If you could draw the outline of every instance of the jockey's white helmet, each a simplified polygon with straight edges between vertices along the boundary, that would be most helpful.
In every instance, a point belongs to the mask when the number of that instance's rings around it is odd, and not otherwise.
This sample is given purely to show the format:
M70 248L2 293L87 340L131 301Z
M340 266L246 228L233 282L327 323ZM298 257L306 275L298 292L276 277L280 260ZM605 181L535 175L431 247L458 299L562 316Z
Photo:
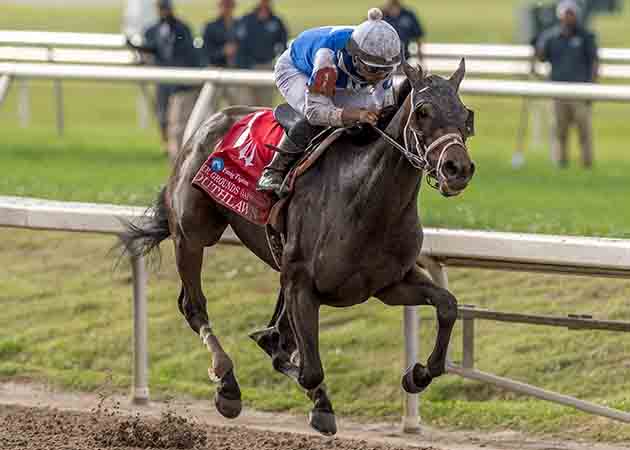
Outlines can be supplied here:
M368 11L368 20L356 27L352 34L350 39L346 45L346 49L350 55L359 59L365 64L378 67L390 67L399 65L402 60L402 51L401 42L398 34L394 28L383 19L383 14L381 10L377 8L373 8Z

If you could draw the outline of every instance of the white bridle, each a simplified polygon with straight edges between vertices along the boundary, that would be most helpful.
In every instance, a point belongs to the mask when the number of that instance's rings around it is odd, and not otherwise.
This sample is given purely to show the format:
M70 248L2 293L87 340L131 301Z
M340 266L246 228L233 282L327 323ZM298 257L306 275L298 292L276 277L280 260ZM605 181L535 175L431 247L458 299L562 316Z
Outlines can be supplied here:
M412 166L417 169L426 172L429 185L437 189L439 188L437 180L439 176L447 177L442 171L448 150L455 146L462 146L466 152L468 150L460 133L448 133L435 140L429 145L425 145L423 137L421 133L411 127L411 120L414 110L412 109L409 114L406 124L403 131L404 142L404 146L400 145L397 141L375 126L374 128L385 140L402 153ZM442 145L436 166L432 168L429 162L429 155ZM411 148L416 150L414 151L410 149L409 140L409 134L415 142ZM420 93L430 88L426 87L418 93ZM413 99L414 96L413 91L409 98ZM428 178L433 178L433 184Z

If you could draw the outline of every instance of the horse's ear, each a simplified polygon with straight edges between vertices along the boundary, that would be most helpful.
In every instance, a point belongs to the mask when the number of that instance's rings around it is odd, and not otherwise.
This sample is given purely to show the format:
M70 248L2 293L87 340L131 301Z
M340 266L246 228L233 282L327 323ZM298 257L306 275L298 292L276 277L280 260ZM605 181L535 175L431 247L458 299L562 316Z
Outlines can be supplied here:
M459 66L455 73L449 78L449 81L452 85L456 91L458 91L461 83L464 78L466 70L465 65L465 60L463 57L460 62Z
M403 61L402 66L403 71L413 86L414 85L422 85L424 78L424 74L422 69L419 65L415 68L405 61Z

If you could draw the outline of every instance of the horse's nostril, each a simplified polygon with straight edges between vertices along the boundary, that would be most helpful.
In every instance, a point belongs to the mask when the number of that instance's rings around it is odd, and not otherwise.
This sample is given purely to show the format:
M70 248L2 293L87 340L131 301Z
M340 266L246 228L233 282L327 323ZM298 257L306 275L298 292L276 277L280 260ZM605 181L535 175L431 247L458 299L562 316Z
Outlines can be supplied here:
M453 161L450 160L445 162L443 169L445 175L450 178L451 177L455 177L458 173L458 169L457 164Z
M476 167L474 163L474 162L471 161L470 166L470 177L472 177L474 175Z

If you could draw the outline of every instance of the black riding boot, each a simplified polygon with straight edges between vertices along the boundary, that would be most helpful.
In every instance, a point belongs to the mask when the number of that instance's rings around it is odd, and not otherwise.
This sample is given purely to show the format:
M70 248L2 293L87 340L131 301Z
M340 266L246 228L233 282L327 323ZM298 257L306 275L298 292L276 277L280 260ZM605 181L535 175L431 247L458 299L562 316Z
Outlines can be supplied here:
M289 132L285 134L278 145L277 150L271 162L265 168L257 184L257 190L265 192L274 192L279 195L283 195L280 191L285 177L293 165L298 161L313 137L314 137L319 128L311 125L304 118L293 126Z

